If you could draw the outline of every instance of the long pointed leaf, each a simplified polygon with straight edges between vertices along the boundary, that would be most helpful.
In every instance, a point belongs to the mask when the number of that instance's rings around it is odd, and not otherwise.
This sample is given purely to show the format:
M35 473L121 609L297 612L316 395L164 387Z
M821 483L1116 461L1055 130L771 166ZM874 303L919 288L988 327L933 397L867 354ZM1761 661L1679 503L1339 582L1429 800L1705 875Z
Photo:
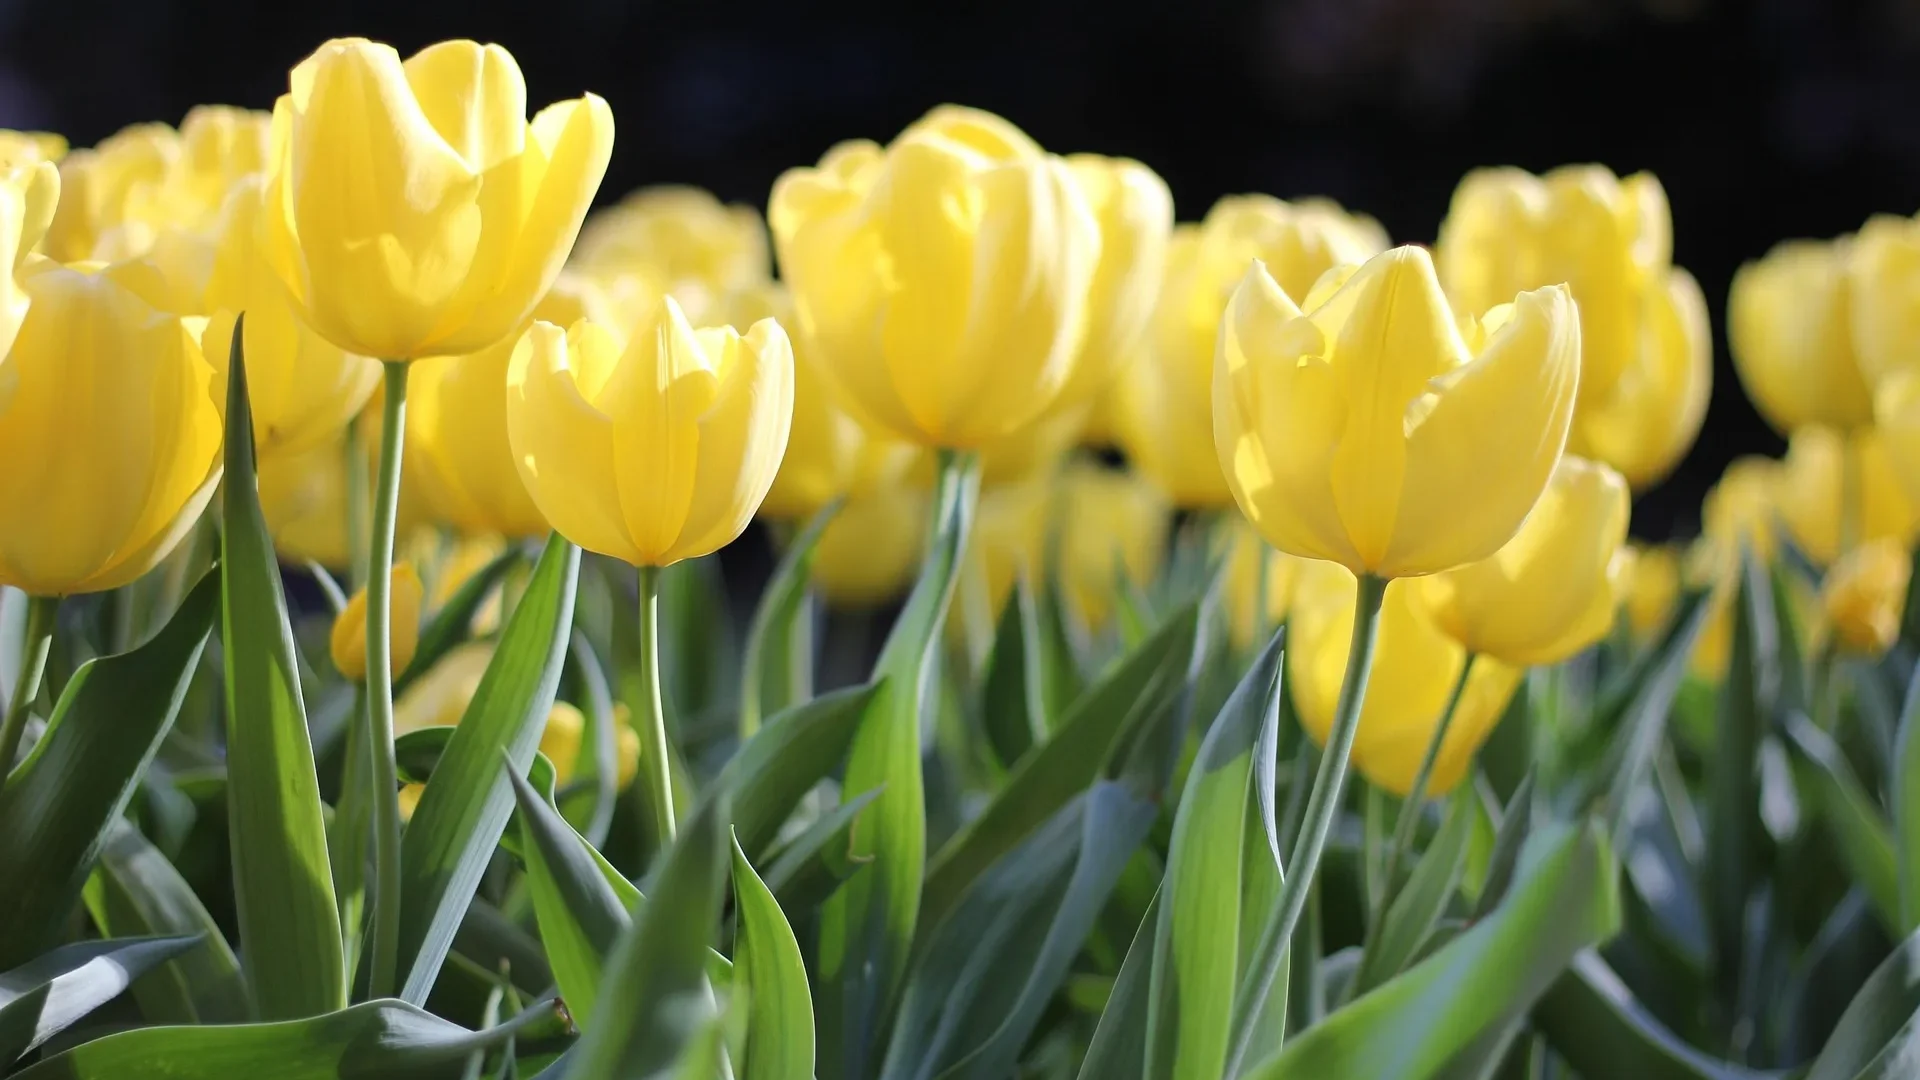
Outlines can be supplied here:
M733 844L733 878L738 927L736 934L734 977L735 988L744 989L747 1012L740 1075L743 1080L803 1080L814 1075L814 1013L804 959L789 922L766 884L758 877L736 839Z
M1755 1072L1708 1056L1683 1042L1636 1001L1631 992L1598 954L1589 950L1576 957L1571 968L1534 1008L1533 1021L1555 1052L1582 1075L1592 1077L1631 1077L1637 1080L1755 1080L1780 1074Z
M518 803L523 855L527 864L527 881L541 937L560 992L572 1016L583 1030L591 1026L606 954L631 923L630 910L609 883L591 849L569 824L520 776L509 768L505 769Z
M804 659L796 655L800 644L808 639L802 624L810 615L807 596L814 554L822 533L841 508L837 499L818 511L783 553L753 615L743 655L740 731L743 738L753 737L764 717L805 701L810 695L812 653L808 648Z
M1150 983L1158 920L1160 895L1157 890L1146 910L1112 988L1079 1071L1077 1080L1137 1080L1144 1075L1146 1018L1150 1002Z
M1920 1062L1920 933L1905 939L1862 986L1847 1009L1827 1043L1809 1069L1804 1080L1903 1080L1914 1075L1915 1065Z
M121 820L111 830L85 894L97 927L107 937L202 935L201 945L167 961L132 986L147 1020L162 1023L235 1023L247 1019L249 1004L236 958L211 915L172 863L134 827Z
M200 942L197 936L129 938L82 942L63 946L21 967L0 975L0 1070L126 989L133 979L158 964L182 954Z
M741 846L757 856L764 853L799 800L844 761L855 734L876 703L882 687L871 683L833 691L767 719L764 725L726 764L712 789L727 792Z
M1467 843L1476 814L1475 796L1470 778L1455 789L1443 826L1417 863L1409 880L1388 906L1379 941L1368 943L1355 979L1355 993L1363 994L1405 969L1433 931L1455 889L1464 864Z

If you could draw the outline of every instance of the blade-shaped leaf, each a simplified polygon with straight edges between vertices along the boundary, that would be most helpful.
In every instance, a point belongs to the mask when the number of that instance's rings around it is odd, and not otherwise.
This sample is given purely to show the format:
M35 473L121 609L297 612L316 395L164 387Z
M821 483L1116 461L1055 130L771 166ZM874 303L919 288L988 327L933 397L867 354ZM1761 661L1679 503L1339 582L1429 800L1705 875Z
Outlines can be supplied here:
M879 696L880 685L872 683L836 690L774 716L730 759L713 785L713 792L726 791L733 807L734 825L743 849L762 855L800 799L844 761L855 734Z
M218 576L209 572L191 592L159 635L131 652L87 662L67 682L48 727L29 758L10 775L0 797L0 883L0 967L18 966L51 945L80 895L101 844L133 794L141 776L176 717L217 612L220 595Z
M821 535L841 507L838 499L819 510L788 546L763 592L750 624L743 655L740 730L743 739L754 736L763 717L801 703L811 695L812 654L805 622L810 616L807 594L814 554Z
M126 989L133 979L155 966L193 948L202 939L198 935L97 940L65 945L23 966L0 975L0 1070Z
M119 820L111 829L86 892L87 905L102 935L121 938L202 934L202 944L166 962L135 983L132 989L148 1021L163 1023L220 1023L247 1020L249 1007L237 960L211 915L172 863L133 826Z
M1160 897L1157 890L1146 910L1110 992L1079 1071L1077 1080L1137 1080L1144 1075L1146 1018L1150 1000L1150 980L1157 932Z
M1363 994L1400 972L1412 961L1445 911L1463 869L1467 843L1476 814L1475 795L1470 779L1456 787L1442 826L1416 864L1409 879L1388 906L1379 941L1368 943L1354 981L1355 994Z
M518 545L508 545L503 551L465 581L427 623L421 631L413 657L395 679L394 692L396 699L441 658L468 639L474 618L492 590L526 557Z
M1546 993L1532 1012L1533 1022L1555 1052L1584 1077L1631 1077L1637 1080L1756 1080L1781 1074L1758 1072L1712 1058L1686 1044L1651 1015L1600 956L1591 950L1578 954L1568 972Z
M243 968L257 1018L273 1020L312 1016L345 1007L347 998L344 950L299 667L276 555L260 506L254 468L254 439L239 325L232 338L226 420L221 573L230 845Z
M871 861L856 858L851 846L851 833L858 816L879 796L879 789L863 793L825 813L798 836L772 853L772 861L765 880L784 910L810 910L833 894L841 884Z
M584 1030L591 1025L603 971L603 959L630 924L630 906L613 890L594 851L532 787L509 767L504 770L512 784L518 807L528 886L543 943L561 995L577 1024Z
M1753 879L1759 823L1758 753L1762 734L1768 724L1776 698L1778 638L1768 573L1750 552L1743 551L1733 613L1732 637L1727 671L1720 687L1714 726L1714 748L1708 764L1705 886L1710 902L1717 973L1723 989L1731 986L1742 966L1743 930Z
M499 769L502 752L517 771L525 771L533 757L554 698L570 634L580 551L556 533L549 541L503 633L492 660L431 775L402 838L402 901L399 954L405 974L402 997L409 1002L424 1003L465 909L506 826L514 804L512 788Z
M1900 926L1898 871L1892 831L1872 796L1865 790L1832 737L1802 716L1792 716L1783 727L1787 745L1794 755L1804 788L1809 791L1837 851L1854 882L1866 892L1884 926L1891 930Z
M1805 1080L1897 1080L1913 1076L1916 1063L1920 1063L1920 933L1905 939L1858 991L1827 1043L1806 1073Z
M1682 599L1663 639L1638 664L1624 704L1617 715L1606 709L1595 723L1597 731L1619 731L1597 776L1613 778L1605 796L1608 809L1616 826L1625 812L1634 791L1642 781L1665 734L1668 715L1685 676L1694 645L1710 614L1707 591L1690 592ZM1615 841L1624 840L1617 826L1613 832Z
M733 882L738 925L735 937L734 985L744 990L747 1012L739 1075L744 1080L803 1080L814 1075L814 1016L809 983L800 946L786 917L766 884L758 877L736 839L733 845Z
M1901 920L1897 928L1906 934L1920 928L1920 666L1917 666L1908 687L1899 722L1891 773L1891 796L1894 808L1893 825L1896 849Z
M1473 911L1474 921L1484 918L1502 901L1511 885L1524 842L1531 832L1535 783L1535 770L1529 767L1508 799L1496 832L1493 849L1488 861L1487 872Z
M1081 688L1077 662L1065 631L1058 595L1051 583L1037 589L1023 577L1003 609L982 688L982 722L996 755L1004 767L1012 767L1036 741L1044 741Z

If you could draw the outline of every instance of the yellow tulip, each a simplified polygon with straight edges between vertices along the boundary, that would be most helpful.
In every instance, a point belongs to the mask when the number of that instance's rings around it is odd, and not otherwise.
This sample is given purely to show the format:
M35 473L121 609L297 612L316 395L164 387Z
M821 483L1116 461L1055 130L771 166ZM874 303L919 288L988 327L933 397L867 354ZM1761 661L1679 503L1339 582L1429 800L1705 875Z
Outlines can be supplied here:
M65 137L54 133L0 129L0 169L35 165L42 162L57 163L67 154L68 143Z
M1078 461L1061 472L1053 501L1060 537L1058 572L1064 601L1083 627L1098 633L1112 618L1116 593L1125 581L1137 588L1147 587L1158 575L1165 560L1171 508L1162 494L1133 474Z
M1220 199L1201 224L1177 226L1167 255L1165 279L1153 315L1144 358L1126 371L1116 392L1115 427L1119 442L1131 461L1181 507L1207 509L1228 506L1233 498L1213 449L1212 381L1216 342L1224 310L1252 260L1263 260L1276 283L1291 299L1302 300L1318 279L1333 267L1360 263L1386 248L1386 235L1373 220L1320 199L1289 203L1260 194Z
M1880 539L1850 551L1835 563L1822 584L1821 597L1826 627L1836 645L1845 651L1872 656L1883 654L1898 638L1911 574L1911 562L1908 552L1892 540Z
M1256 630L1262 622L1270 630L1284 620L1291 603L1302 560L1275 550L1241 517L1234 515L1223 526L1221 543L1225 550L1221 573L1221 602L1226 615L1230 638L1236 648L1244 649L1256 643ZM1267 562L1264 607L1257 598L1261 594L1260 564L1263 559Z
M392 570L390 592L391 632L391 669L396 676L410 664L418 645L424 590L417 572L411 563L400 562ZM367 672L366 618L368 594L363 587L351 597L347 605L335 618L330 635L330 653L336 669L349 681L363 681Z
M1089 410L1083 406L1053 413L1037 420L1010 436L987 445L979 452L982 487L996 487L1019 483L1052 474L1081 438ZM924 482L930 486L933 481L931 455L923 455L918 467L924 472Z
M885 150L869 142L845 143L829 151L816 168L791 169L775 183L769 215L783 272L793 291L807 345L829 367L835 383L861 414L901 437L928 446L974 449L1009 436L1057 405L1082 341L1101 243L1098 223L1069 165L1047 155L995 156L974 145L975 124L954 133L937 125L911 128Z
M349 540L347 434L344 426L326 443L301 453L280 455L259 461L258 484L263 516L280 558L296 564L310 560L329 570L340 571L349 567L356 549L364 554L365 539ZM396 537L402 540L421 536L431 518L419 493L421 486L415 465L405 462L396 526ZM380 407L378 392L360 418L361 431L377 438ZM370 494L375 484L373 452L368 453L366 489Z
M950 643L964 644L976 659L983 660L993 637L1000 613L1017 581L1024 579L1038 585L1048 539L1050 498L1054 489L1045 477L983 491L957 580L946 630Z
M1771 564L1779 549L1779 517L1776 500L1781 486L1782 463L1774 459L1750 455L1733 460L1702 503L1702 533L1688 554L1687 576L1695 586L1710 586L1709 611L1690 658L1690 669L1697 675L1715 682L1724 674L1730 653L1734 602L1741 549L1745 548L1763 565Z
M1681 588L1681 565L1679 552L1671 545L1633 546L1623 549L1629 556L1624 572L1623 608L1630 628L1637 638L1646 639L1664 630L1679 599Z
M592 753L592 748L584 746L586 720L578 708L568 702L556 701L551 708L538 747L539 752L548 757L554 767L556 785L563 787L575 780L582 753ZM640 745L639 735L625 719L627 710L623 704L616 704L613 715L615 743L615 790L624 790L637 773Z
M1455 303L1474 313L1508 301L1518 292L1565 282L1578 306L1582 349L1580 407L1606 397L1625 374L1643 362L1645 309L1660 296L1671 262L1671 219L1665 192L1653 174L1639 173L1621 179L1600 165L1576 165L1555 169L1538 177L1511 167L1476 169L1461 181L1439 233L1436 256L1442 281Z
M58 265L49 260L30 261L18 280L30 303L10 350L0 362L0 459L14 464L0 473L0 504L8 508L0 532L0 582L41 597L107 590L132 582L166 556L197 520L221 476L221 420L208 389L212 374L182 320L155 310L118 279L118 268Z
M1055 408L1074 411L1091 403L1111 385L1124 367L1137 360L1162 281L1173 222L1173 200L1164 180L1140 162L1079 153L1066 158L1074 178L1084 192L1099 225L1101 245L1089 296L1087 333Z
M1816 424L1849 429L1872 421L1872 399L1853 345L1851 292L1847 275L1848 237L1829 242L1797 240L1776 245L1763 259L1743 265L1734 277L1728 302L1727 331L1737 374L1760 414L1783 435L1805 425Z
M793 406L794 363L787 336L775 320L761 320L743 336L730 327L693 330L672 298L664 298L652 321L636 327L624 350L611 332L588 320L567 330L537 321L516 347L508 373L507 428L516 463L532 500L555 529L581 547L640 566L662 566L713 552L738 536L765 496L787 446Z
M1419 582L1389 582L1379 619L1370 677L1350 762L1374 785L1400 796L1409 794L1421 761L1467 658L1465 650L1432 622L1415 595ZM1302 564L1290 613L1286 661L1287 677L1302 727L1323 746L1331 730L1352 636L1356 583L1353 573L1329 561ZM1436 760L1427 790L1429 797L1448 792L1464 777L1473 756L1495 726L1519 682L1521 672L1488 656L1477 657Z
M1864 426L1845 436L1831 428L1808 426L1795 430L1780 471L1774 498L1778 514L1798 548L1817 565L1830 565L1842 552L1842 538L1850 535L1855 544L1884 538L1906 543L1920 524L1920 510L1901 486L1887 446L1876 429ZM1855 502L1848 506L1847 485L1852 484Z
M1848 270L1852 310L1852 333L1859 367L1872 386L1901 371L1920 370L1920 219L1878 214L1864 225L1854 241Z
M410 373L406 460L418 461L422 491L437 518L468 534L496 533L515 538L545 536L550 528L521 479L507 435L508 369L519 338L513 336L469 356L437 358L418 362ZM535 308L534 318L565 328L589 316L591 301L587 284L563 274Z
M1910 372L1897 370L1883 382L1876 395L1876 419L1888 462L1894 477L1903 487L1908 500L1920 506L1920 368Z
M67 262L140 254L148 244L108 237L126 224L128 203L148 200L142 193L160 185L179 152L179 134L166 124L144 123L126 127L90 149L74 150L61 160L59 168L63 196L45 239L45 252L54 259ZM142 222L141 238L150 241Z
M767 230L759 212L752 207L724 204L703 189L680 186L661 186L634 190L613 207L592 214L582 228L571 261L581 273L601 282L631 276L646 284L655 296L671 291L684 308L698 309L732 291L761 283L771 275Z
M29 294L20 279L33 250L42 240L46 233L60 193L59 175L53 164L43 162L0 168L0 356L4 356L14 341L30 305Z
M256 449L262 462L284 455L298 456L333 442L347 422L361 411L380 382L381 368L372 360L343 351L308 328L288 303L284 291L271 277L254 243L263 193L257 177L236 184L217 234L217 253L204 295L209 317L201 337L203 351L215 371L214 400L224 409L232 338L236 322L244 311L243 342Z
M830 605L849 608L869 608L882 605L905 593L919 568L925 542L929 493L925 488L899 483L850 496L821 534L815 550L811 581Z
M1439 628L1473 653L1487 655L1516 667L1547 666L1565 660L1602 638L1611 627L1625 564L1615 561L1626 536L1630 507L1625 479L1609 467L1569 455L1562 458L1540 500L1518 533L1491 557L1421 580L1419 594Z
M1386 577L1421 576L1487 558L1513 537L1549 482L1564 445L1579 377L1580 331L1572 299L1564 286L1536 290L1494 310L1463 339L1424 249L1402 246L1372 259L1334 289L1337 273L1309 293L1304 314L1258 262L1250 269L1222 319L1213 395L1214 432L1219 461L1242 511L1273 547L1297 556L1338 562L1352 571Z
M1712 389L1711 331L1704 297L1690 273L1674 267L1663 285L1647 293L1637 354L1606 392L1589 396L1583 388L1569 436L1568 451L1613 465L1635 490L1643 490L1663 480L1691 448L1701 428ZM1583 337L1583 367L1586 353Z
M505 49L460 40L436 44L402 62L391 47L357 39L331 40L292 70L290 93L276 102L262 236L267 259L312 328L344 350L389 361L478 352L522 326L561 268L607 165L613 139L613 120L605 102L592 94L550 106L527 121L525 86L517 65Z

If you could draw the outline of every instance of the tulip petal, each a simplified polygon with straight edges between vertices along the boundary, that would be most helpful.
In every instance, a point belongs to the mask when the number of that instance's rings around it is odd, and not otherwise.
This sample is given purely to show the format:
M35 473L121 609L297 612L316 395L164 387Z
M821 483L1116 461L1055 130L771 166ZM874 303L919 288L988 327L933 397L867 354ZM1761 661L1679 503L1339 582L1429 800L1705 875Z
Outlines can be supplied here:
M615 423L590 402L618 353L618 343L598 326L582 321L568 331L537 321L519 342L509 363L507 419L509 439L523 482L546 519L567 538L587 549L635 564L644 560L621 515L620 484L615 475Z
M793 408L793 360L786 333L771 319L757 322L743 338L730 328L706 329L697 332L708 355L716 359L720 377L713 404L700 421L700 449L685 526L674 549L674 560L709 554L736 538L761 504L786 451Z
M407 59L402 66L421 113L450 148L464 160L471 172L479 174L521 154L525 137L526 88L518 65L506 50L497 45L483 45L467 40L451 40L432 45Z

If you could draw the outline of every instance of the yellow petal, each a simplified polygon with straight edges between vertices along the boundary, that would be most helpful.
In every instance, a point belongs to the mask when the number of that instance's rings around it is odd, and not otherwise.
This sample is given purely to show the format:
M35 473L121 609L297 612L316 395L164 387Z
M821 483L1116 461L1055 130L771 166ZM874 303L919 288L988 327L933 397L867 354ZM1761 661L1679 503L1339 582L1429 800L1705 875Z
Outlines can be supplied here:
M621 510L619 483L615 475L614 422L591 404L580 383L592 391L614 365L620 345L609 333L584 320L568 331L537 321L522 338L511 359L508 377L507 418L509 441L524 485L543 516L563 535L584 548L638 565L643 555L628 532Z
M1853 347L1850 288L1846 268L1849 239L1831 242L1789 241L1776 246L1763 259L1742 266L1734 277L1728 303L1728 336L1736 371L1749 396L1769 423L1784 434L1811 423L1848 429L1871 421L1873 403Z
M403 562L393 566L389 595L390 665L396 675L410 663L418 645L423 588L417 572L411 564ZM358 681L366 678L368 595L364 588L356 592L334 622L330 635L330 654L336 668L347 680Z

